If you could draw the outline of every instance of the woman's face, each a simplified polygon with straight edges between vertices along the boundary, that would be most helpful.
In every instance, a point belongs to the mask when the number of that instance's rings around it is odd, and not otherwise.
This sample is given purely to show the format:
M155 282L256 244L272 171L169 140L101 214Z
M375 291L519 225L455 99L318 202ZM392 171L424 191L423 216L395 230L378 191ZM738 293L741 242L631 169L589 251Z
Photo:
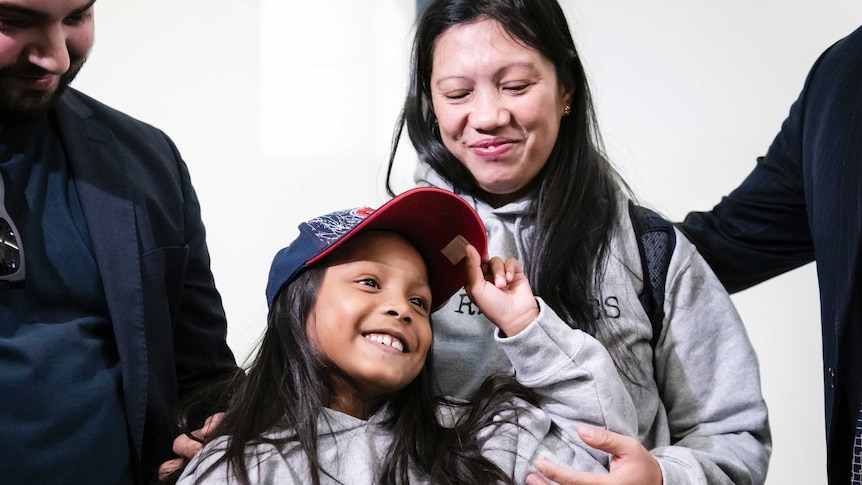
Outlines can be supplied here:
M563 111L571 97L559 81L553 64L538 52L520 43L506 33L498 22L488 19L449 28L438 37L434 46L430 87L432 104L444 145L472 174L490 204L499 206L520 198L545 164L555 144Z
M313 310L310 315L307 330L310 340L329 362L340 369L346 383L335 378L331 408L356 416L367 413L377 402L402 389L415 379L423 367L432 339L430 320L431 293L424 261L412 245L395 233L387 231L371 231L355 236L330 256Z

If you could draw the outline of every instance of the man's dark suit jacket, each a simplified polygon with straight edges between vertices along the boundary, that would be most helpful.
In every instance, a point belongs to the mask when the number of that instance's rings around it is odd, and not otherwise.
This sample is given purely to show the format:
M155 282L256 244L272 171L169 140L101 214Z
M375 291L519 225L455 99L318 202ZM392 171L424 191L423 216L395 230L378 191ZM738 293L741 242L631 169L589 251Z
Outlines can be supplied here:
M849 484L854 431L862 397L862 31L861 27L834 45L821 56L810 72L803 90L766 155L742 184L708 213L690 213L680 228L693 239L729 291L738 291L816 259L820 290L823 350L828 472L830 484ZM779 406L792 406L793 402L782 402Z
M221 299L214 285L198 201L191 184L187 168L173 143L164 133L70 89L60 99L53 111L77 189L103 284L119 353L126 418L133 452L132 462L142 483L151 481L159 464L170 456L175 431L178 399L205 383L236 370L235 360L226 343L226 322Z

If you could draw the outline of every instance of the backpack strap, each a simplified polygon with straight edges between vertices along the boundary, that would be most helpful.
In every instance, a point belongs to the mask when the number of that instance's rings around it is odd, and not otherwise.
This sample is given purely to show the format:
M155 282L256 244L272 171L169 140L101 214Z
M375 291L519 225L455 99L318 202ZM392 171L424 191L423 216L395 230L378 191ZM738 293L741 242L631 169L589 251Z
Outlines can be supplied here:
M663 327L664 314L665 288L669 265L676 243L676 237L672 223L651 210L629 201L629 211L635 234L643 270L643 291L638 297L651 323L653 331L651 346L655 348Z

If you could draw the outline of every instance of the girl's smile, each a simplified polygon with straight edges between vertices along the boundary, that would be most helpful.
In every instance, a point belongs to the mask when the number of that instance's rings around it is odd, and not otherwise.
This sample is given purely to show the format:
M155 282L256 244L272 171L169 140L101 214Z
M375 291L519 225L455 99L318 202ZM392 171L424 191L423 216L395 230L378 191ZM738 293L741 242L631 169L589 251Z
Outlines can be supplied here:
M407 386L421 372L432 340L430 322L431 294L425 263L417 251L403 238L394 232L373 230L355 236L328 257L327 268L307 327L310 340L331 364L339 370L334 375L332 408L353 414L358 409L363 413L372 410L378 401Z

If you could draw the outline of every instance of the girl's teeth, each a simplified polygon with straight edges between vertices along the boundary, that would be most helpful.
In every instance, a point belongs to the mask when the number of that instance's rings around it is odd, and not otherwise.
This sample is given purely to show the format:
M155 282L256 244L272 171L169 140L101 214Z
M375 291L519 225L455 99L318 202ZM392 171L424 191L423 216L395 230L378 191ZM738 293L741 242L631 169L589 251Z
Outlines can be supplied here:
M404 347L403 343L399 340L388 335L372 334L368 334L366 338L375 342L392 347L398 350L403 352Z

